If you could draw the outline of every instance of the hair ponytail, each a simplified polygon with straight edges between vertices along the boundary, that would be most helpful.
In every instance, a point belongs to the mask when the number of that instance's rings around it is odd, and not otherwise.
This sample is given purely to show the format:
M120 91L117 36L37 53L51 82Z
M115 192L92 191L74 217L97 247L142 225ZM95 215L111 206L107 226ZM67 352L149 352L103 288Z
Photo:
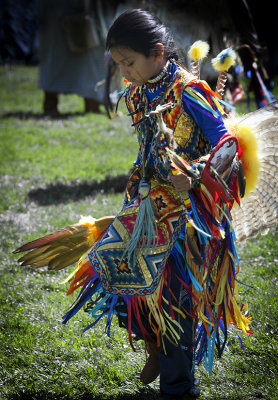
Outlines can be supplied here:
M166 59L175 58L177 61L178 57L177 50L172 36L167 27L162 23L158 17L148 11L140 9L131 9L133 10L128 10L121 14L114 22L110 28L107 36L106 45L106 49L109 50L113 47L119 46L131 48L133 50L139 53L143 54L147 57L151 55L154 50L157 43L162 43L164 46L164 51Z

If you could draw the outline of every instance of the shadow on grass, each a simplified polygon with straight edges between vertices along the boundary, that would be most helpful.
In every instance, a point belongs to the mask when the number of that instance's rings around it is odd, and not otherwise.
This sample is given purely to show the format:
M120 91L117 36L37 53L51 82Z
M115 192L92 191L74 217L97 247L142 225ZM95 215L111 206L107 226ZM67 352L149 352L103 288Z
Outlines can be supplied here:
M84 116L86 112L80 112L62 113L56 112L58 113L52 113L48 114L42 113L37 113L30 111L15 111L13 112L8 112L4 114L0 115L2 119L7 118L17 118L21 120L33 119L37 120L46 119L61 120L74 117L80 116Z
M60 183L50 184L44 188L40 188L32 189L28 194L29 199L40 205L46 206L61 203L65 203L71 201L78 201L89 196L94 196L100 193L120 193L124 192L128 179L128 175L122 175L124 174L114 177L108 176L101 182L94 181L90 182L83 181L83 182L73 181L68 184Z
M74 397L66 395L60 394L50 393L46 391L36 392L38 391L21 391L21 392L7 397L6 400L28 400L32 399L41 400L98 400L104 400L103 394L98 396L95 396L88 392L85 392L81 395L74 396ZM159 400L159 392L153 389L149 388L150 389L142 389L139 393L131 394L126 394L112 395L108 397L105 397L105 400Z

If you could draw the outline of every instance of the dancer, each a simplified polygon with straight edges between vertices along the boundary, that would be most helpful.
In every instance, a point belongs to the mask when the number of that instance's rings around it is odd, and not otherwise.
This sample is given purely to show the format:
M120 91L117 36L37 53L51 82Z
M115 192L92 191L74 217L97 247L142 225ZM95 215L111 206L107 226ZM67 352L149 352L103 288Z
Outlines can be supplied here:
M110 333L112 317L116 315L120 326L128 329L130 344L134 347L133 340L144 339L149 356L139 378L147 385L160 375L161 398L165 400L197 398L201 393L194 375L194 365L203 362L211 373L215 349L221 354L225 348L230 324L246 332L251 320L242 314L236 301L238 261L234 244L234 237L230 212L234 202L240 203L239 194L244 197L246 173L241 142L235 134L235 129L229 134L222 118L221 97L196 76L196 60L194 60L195 76L180 64L172 36L159 19L148 11L134 9L126 11L115 20L108 33L106 46L128 83L123 95L137 135L139 147L138 156L127 184L123 208L118 214L97 220L89 218L20 247L16 252L30 251L18 261L36 268L46 265L51 269L61 269L78 261L77 267L71 278L68 295L81 287L78 298L62 321L67 322L82 308L94 318L93 323L85 329L92 328L102 317L107 317L107 333Z

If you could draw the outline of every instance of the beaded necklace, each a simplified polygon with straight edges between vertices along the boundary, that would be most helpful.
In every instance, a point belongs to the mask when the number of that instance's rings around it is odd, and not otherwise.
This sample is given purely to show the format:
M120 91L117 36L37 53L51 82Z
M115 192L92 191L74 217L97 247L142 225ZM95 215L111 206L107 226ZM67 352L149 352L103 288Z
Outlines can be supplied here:
M171 71L169 71L170 61L168 60L166 64L158 74L154 77L148 80L145 86L150 93L154 93L163 87L164 84L169 75L170 75Z
M138 122L132 125L138 125L139 156L143 167L143 175L146 167L152 151L147 151L147 146L151 145L154 137L157 132L158 127L157 126L156 118L150 117L146 117L151 110L155 109L158 105L162 103L164 99L164 95L169 84L171 80L172 74L172 63L168 60L166 64L162 69L159 74L154 77L141 87L140 95L140 99L138 109L134 112L138 114ZM149 85L156 85L157 89L156 90L160 92L153 97L152 101L147 101L147 96L146 91L150 90Z
M168 62L160 73L154 78L155 82L149 82L146 84L142 85L139 96L138 107L131 115L138 114L138 121L132 125L137 125L139 148L139 156L143 170L143 176L139 183L138 192L140 200L137 216L132 235L123 255L128 257L130 264L134 267L136 260L136 253L141 254L148 254L155 251L157 237L157 226L154 211L154 206L150 198L150 190L151 188L149 180L151 178L147 176L149 159L151 155L151 147L158 129L158 125L155 117L149 116L148 113L163 101L166 90L170 82L171 77L172 63ZM148 104L146 90L149 84L157 84L160 89L160 93Z

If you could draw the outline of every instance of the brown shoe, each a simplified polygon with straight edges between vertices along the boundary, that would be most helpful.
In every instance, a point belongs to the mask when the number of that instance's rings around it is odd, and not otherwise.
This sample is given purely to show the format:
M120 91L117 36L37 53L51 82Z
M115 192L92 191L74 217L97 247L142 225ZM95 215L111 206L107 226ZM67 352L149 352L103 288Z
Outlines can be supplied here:
M146 350L147 354L148 352L148 357L144 366L140 374L140 381L144 384L146 385L152 382L157 378L160 373L160 365L159 354L160 350L159 347L157 347L155 343L151 342L145 342Z

